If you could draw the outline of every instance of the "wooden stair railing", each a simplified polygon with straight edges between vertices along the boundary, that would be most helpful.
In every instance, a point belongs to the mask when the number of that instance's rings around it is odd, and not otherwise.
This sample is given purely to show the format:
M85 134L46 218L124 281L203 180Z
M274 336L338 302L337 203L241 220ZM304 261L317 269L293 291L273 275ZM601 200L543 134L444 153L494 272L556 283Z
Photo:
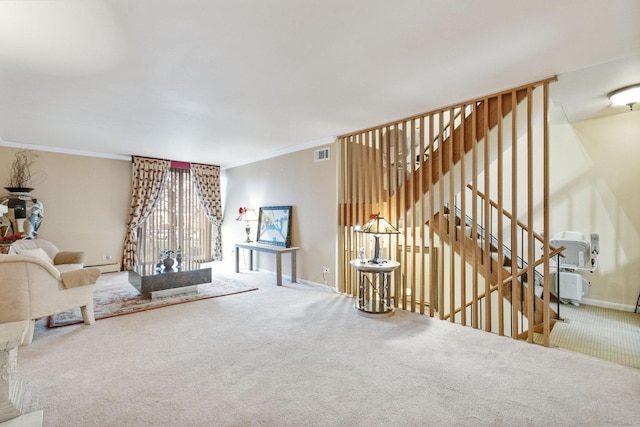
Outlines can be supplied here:
M498 111L498 97L492 97L488 99L488 104L484 101L478 101L470 105L474 106L469 114L463 116L464 125L454 126L454 120L460 116L455 114L448 123L444 124L444 129L449 129L448 136L434 149L433 156L429 156L429 145L426 146L418 168L402 183L396 191L390 194L390 199L385 201L392 205L397 203L397 199L404 192L404 210L406 211L422 197L420 188L429 189L429 178L432 186L436 185L441 177L449 172L450 165L458 163L462 156L470 152L474 144L481 140L485 137L485 129L493 129L500 119L504 117L512 111L512 92L502 94L501 111ZM340 225L347 226L352 226L354 203L339 205L339 217ZM527 89L521 89L514 92L517 104L527 96ZM362 146L361 154L370 155L378 149ZM463 141L463 152L457 142L461 136L461 128L464 128ZM437 167L429 168L429 164L435 165L442 164L442 170ZM364 220L372 211L368 213L363 212L364 217L359 220ZM431 144L438 140L440 136L436 135ZM419 173L421 168L431 173ZM484 123L487 116L488 128ZM442 160L452 158L452 162ZM449 151L453 150L451 158ZM487 115L484 110L488 109ZM358 219L362 215L357 215ZM453 128L453 132L449 130Z
M338 271L341 292L352 296L357 293L357 278L349 264L361 248L370 249L371 241L362 237L356 228L372 214L379 212L400 230L401 234L389 241L389 256L401 262L401 268L393 279L395 305L412 311L428 309L431 317L451 311L449 302L459 306L470 297L474 299L470 310L463 309L457 319L464 325L493 331L497 325L499 335L504 335L503 322L511 318L512 330L528 323L528 341L533 342L532 321L520 320L524 315L514 308L507 316L507 299L512 299L515 307L522 303L521 293L530 295L523 306L535 319L539 306L534 301L534 288L519 288L525 273L540 283L540 274L549 275L549 260L545 257L542 265L536 269L533 265L540 239L531 232L521 232L521 220L533 229L535 210L540 203L543 209L536 223L545 237L542 244L543 253L551 252L548 238L549 172L549 153L548 116L549 84L556 79L552 77L515 88L461 102L457 104L337 136L339 255ZM434 215L455 202L460 196L462 217L470 216L475 231L496 228L495 238L474 240L475 245L482 244L482 249L471 248L461 239L459 254L441 238L446 233L453 234L453 220L446 228L442 219L436 225ZM512 255L511 273L492 265L490 250L494 239L500 256ZM550 289L544 287L544 345L549 346ZM478 188L494 197L499 207L480 200ZM506 279L513 280L514 289L506 290L511 284L498 285ZM430 248L429 255L410 248ZM507 206L514 213L510 216L502 214ZM468 267L459 270L460 258ZM502 323L492 324L496 315ZM520 271L525 260L528 269ZM470 182L475 189L466 190ZM493 272L498 278L490 279Z
M442 240L453 248L456 253L460 254L464 253L466 262L473 262L474 256L478 259L484 259L484 249L480 243L482 236L478 235L476 241L466 233L467 224L457 216L453 215L454 227L454 236L450 234L449 222L452 217L451 213L442 214L438 213L433 216L435 225L443 220L443 226L433 228ZM495 256L490 256L491 266L487 269L479 269L480 274L491 284L490 293L497 292L501 286L503 298L513 305L512 296L513 283L519 287L533 285L535 280L529 280L527 276L528 269L524 268L514 274L508 267L512 265L512 260L506 255L503 260L498 260ZM517 306L524 316L532 322L534 331L541 329L544 319L544 304L542 299L534 294L534 311L532 316L528 311L529 292L521 292L522 301ZM489 295L485 293L479 293L473 301L466 301L460 306L451 309L449 314L443 318L450 319L461 311L471 306ZM561 253L564 248L552 248L552 252L547 256L550 258ZM557 313L551 311L552 329L558 317ZM502 282L498 284L498 269L503 269L501 277L505 277ZM526 338L527 330L513 335L521 338ZM494 255L498 252L496 246L490 245L490 252ZM544 259L540 258L534 263L533 268L543 263ZM520 227L526 227L521 222ZM541 235L535 238L542 239ZM461 251L464 244L465 250ZM438 230L444 230L440 234ZM505 211L505 215L509 214Z
M469 115L464 116L464 126L458 126L454 128L453 134L446 137L433 153L433 158L429 157L422 161L420 167L429 170L426 163L430 162L434 165L442 164L441 171L436 167L430 168L432 174L422 174L422 188L428 188L428 181L431 177L431 186L435 185L443 175L447 174L451 165L456 164L460 161L461 157L471 151L473 145L485 137L485 128L492 129L497 125L499 118L504 117L512 111L512 93L506 93L502 95L502 111L498 112L498 97L493 97L488 99L488 107L486 101L479 101ZM419 181L421 175L417 170L412 175L413 185L407 179L397 193L404 192L405 210L407 210L421 198ZM527 90L523 89L515 92L516 105L527 96ZM455 143L461 136L461 127L464 128L463 143L464 152L460 150L460 144ZM488 127L484 126L485 108L488 108ZM452 162L441 160L452 158ZM476 126L475 133L473 129L474 121ZM451 158L449 151L453 150ZM414 191L411 195L411 187ZM398 197L396 194L391 197ZM475 142L473 137L475 134Z

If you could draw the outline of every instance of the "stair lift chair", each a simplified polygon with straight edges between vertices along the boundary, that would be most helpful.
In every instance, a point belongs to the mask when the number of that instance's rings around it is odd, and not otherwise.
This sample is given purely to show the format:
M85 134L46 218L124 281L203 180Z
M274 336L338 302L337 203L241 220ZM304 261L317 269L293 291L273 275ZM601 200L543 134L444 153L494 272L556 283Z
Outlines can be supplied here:
M578 307L584 296L588 295L590 283L582 274L589 272L593 273L598 267L597 256L599 252L599 234L591 234L590 241L584 233L572 231L563 231L554 235L550 242L553 246L567 248L563 251L564 257L560 257L559 264L552 267L557 271L551 274L551 293L564 303L570 303Z

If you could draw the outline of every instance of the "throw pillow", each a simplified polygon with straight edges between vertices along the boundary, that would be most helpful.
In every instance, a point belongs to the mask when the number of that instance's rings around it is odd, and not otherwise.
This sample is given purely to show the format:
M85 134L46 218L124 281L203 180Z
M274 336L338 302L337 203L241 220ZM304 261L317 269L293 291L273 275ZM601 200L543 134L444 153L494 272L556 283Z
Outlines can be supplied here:
M18 250L17 253L21 255L27 255L36 257L51 264L53 264L53 262L46 252L41 248L36 248L38 249L26 249Z

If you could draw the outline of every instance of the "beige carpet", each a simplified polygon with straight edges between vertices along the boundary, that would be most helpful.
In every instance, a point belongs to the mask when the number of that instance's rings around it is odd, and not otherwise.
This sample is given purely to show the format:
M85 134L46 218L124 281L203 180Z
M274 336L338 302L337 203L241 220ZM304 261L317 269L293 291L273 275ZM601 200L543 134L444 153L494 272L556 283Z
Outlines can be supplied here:
M582 304L578 307L570 305L561 305L560 314L565 322L557 322L550 335L550 345L616 363L622 365L640 369L640 313L627 312ZM535 336L536 342L542 342L542 335Z
M260 287L257 291L183 304L102 320L90 326L80 325L38 330L32 345L19 349L17 374L27 388L26 411L44 409L44 426L434 426L439 425L500 426L639 425L640 419L640 370L556 348L546 348L402 311L386 319L371 319L355 314L353 300L319 285L289 284L276 288L273 274L243 273L233 277Z

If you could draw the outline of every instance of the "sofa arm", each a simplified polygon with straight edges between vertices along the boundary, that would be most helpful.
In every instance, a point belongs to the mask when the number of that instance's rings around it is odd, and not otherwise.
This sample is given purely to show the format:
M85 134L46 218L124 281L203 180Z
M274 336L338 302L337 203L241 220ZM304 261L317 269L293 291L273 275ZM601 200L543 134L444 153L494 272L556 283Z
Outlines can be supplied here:
M37 265L43 269L58 282L60 279L60 272L51 262L45 261L43 259L29 255L24 255L18 254L16 255L0 255L0 264L7 263L15 263L16 265L21 263L25 265ZM28 278L30 276L26 275L24 276Z
M95 284L97 280L101 273L100 269L96 267L90 267L70 271L61 273L61 280L64 288L69 289L75 287L88 285Z
M54 259L54 265L67 264L80 264L84 265L86 260L87 256L85 252L62 251L57 253Z

